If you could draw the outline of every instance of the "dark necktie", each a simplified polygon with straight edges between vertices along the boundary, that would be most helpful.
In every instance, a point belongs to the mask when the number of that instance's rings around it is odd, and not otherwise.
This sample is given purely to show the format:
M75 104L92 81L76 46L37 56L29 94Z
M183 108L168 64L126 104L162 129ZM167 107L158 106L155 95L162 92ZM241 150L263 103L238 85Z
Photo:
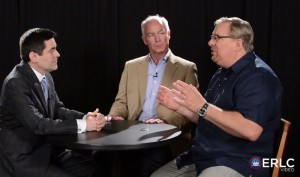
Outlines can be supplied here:
M48 86L45 76L41 81L42 91L43 89L44 96L46 103L47 106L48 100Z

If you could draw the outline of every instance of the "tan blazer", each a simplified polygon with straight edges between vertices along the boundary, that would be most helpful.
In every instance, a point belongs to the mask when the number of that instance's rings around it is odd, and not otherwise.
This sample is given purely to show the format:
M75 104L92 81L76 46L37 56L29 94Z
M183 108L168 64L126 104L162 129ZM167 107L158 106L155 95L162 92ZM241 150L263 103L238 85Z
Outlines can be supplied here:
M122 117L128 120L137 120L140 113L141 112L145 97L147 85L148 65L149 64L148 55L142 57L127 61L124 68L119 85L119 90L117 95L115 101L112 106L109 115L117 115ZM174 81L180 80L192 84L198 88L199 88L199 85L197 77L197 68L195 63L188 61L184 59L171 54L167 62L165 69L163 78L161 82L161 85L171 88ZM191 139L190 133L191 129L191 122L179 114L161 105L157 105L157 116L162 119L168 123L176 126L184 132L187 139Z

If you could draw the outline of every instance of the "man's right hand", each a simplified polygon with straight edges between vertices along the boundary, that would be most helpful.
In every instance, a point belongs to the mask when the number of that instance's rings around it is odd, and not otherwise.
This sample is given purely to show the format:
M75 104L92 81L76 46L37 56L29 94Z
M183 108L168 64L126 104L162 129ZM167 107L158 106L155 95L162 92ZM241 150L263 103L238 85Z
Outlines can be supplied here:
M158 90L157 97L159 105L160 104L172 110L177 111L180 109L181 105L177 103L174 99L176 96L170 89L164 86L160 86Z
M106 119L105 119L103 114L99 113L99 109L98 108L93 112L89 112L86 117L86 131L99 131L104 127L106 123Z
M170 90L169 88L162 86L160 86L158 90L157 99L158 99L158 103L172 110L173 110L187 118L193 122L196 123L198 122L198 114L193 112L184 106L180 104L179 104L177 100L181 100L182 98L182 94L176 90L174 89Z

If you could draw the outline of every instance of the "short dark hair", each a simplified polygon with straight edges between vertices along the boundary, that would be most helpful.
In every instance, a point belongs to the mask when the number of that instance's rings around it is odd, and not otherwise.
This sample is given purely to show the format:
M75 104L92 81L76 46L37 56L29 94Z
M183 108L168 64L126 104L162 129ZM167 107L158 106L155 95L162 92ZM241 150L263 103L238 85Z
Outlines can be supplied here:
M25 62L29 62L29 54L30 52L34 52L40 55L41 55L45 47L45 45L44 41L48 40L57 36L55 32L49 29L39 28L32 28L34 29L30 29L23 33L23 34L20 38L19 44L20 50L20 55L21 59Z

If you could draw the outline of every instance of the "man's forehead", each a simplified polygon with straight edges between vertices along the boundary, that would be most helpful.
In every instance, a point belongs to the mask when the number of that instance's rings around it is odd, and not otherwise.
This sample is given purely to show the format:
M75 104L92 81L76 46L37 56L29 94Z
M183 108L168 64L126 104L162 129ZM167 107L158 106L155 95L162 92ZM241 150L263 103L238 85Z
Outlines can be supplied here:
M54 38L51 38L51 39L44 41L45 46L44 51L49 51L47 50L55 49L57 46L56 42Z
M45 39L44 44L47 46L56 45L56 42L54 38L50 38L52 39L46 40Z
M224 22L222 23L221 23L215 26L213 33L224 32L229 32L230 30L230 23L228 22Z

